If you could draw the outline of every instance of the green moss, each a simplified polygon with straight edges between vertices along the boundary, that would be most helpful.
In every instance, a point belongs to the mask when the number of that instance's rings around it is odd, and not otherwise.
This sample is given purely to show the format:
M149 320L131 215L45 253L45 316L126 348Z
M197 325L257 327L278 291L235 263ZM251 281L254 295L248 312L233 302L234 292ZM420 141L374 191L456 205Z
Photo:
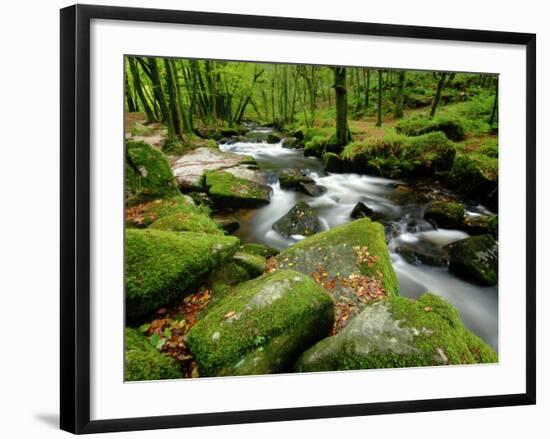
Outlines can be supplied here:
M200 212L181 212L175 214L163 217L157 220L149 226L150 229L154 229L177 232L187 231L192 232L199 232L217 235L223 235L224 233L210 217Z
M235 253L239 245L239 240L235 237L211 235L200 233L182 232L176 233L150 229L144 230L128 229L126 233L125 260L126 308L127 316L131 319L140 318L158 308L169 304L173 301L189 292L188 290L207 277L210 272L220 263L227 260Z
M406 118L399 121L396 127L397 132L399 132L409 136L417 136L434 132L443 132L450 140L457 141L465 140L465 130L461 118L451 118L447 116L439 116L432 119L422 117Z
M259 276L264 272L266 260L265 257L248 253L237 252L234 256L233 260L236 264L244 269L248 273L249 278L253 278Z
M127 141L126 145L125 168L125 186L126 204L130 206L154 199L161 198L172 197L179 194L173 175L167 160L163 153L143 142L139 142Z
M301 372L427 366L451 364L464 364L493 363L499 361L495 351L483 341L464 327L455 308L443 299L431 293L425 293L417 301L402 297L391 297L371 304L338 335L324 339L303 354L297 363L296 370Z
M478 153L469 153L457 155L447 179L450 186L462 194L480 200L484 200L495 193L498 183L498 159L494 158Z
M154 126L149 126L136 122L133 126L131 130L131 135L134 136L141 136L143 137L150 136L156 132L154 131L156 131Z
M208 208L204 206L196 206L191 198L180 194L175 197L160 199L144 203L133 207L127 214L126 225L130 227L135 227L142 228L150 225L161 218L178 213L208 216L209 212Z
M182 378L182 374L176 362L172 359L159 353L137 329L125 328L125 381L143 381Z
M415 137L409 137L393 134L387 135L382 139L369 140L365 142L353 142L347 145L340 155L341 162L337 165L345 171L349 171L386 176L391 178L410 177L425 177L451 169L456 151L451 141L441 132L434 132Z
M444 249L447 251L449 263L449 270L459 276L484 285L495 285L498 281L498 245L493 236L488 234L486 235L473 236L450 244Z
M187 343L200 368L201 375L212 376L275 373L287 370L293 365L298 355L318 340L328 334L334 319L332 301L329 295L310 278L294 271L286 270L263 276L239 285L234 288L191 329L187 337Z
M255 207L269 203L271 193L271 189L267 186L260 185L249 180L237 177L225 171L208 171L205 175L205 183L212 198L215 204L221 207Z
M424 215L425 219L434 222L438 227L447 228L454 228L461 225L464 215L464 208L462 204L456 202L446 201L433 201L427 208Z
M274 256L278 254L279 250L261 244L253 243L246 243L241 246L239 251L243 253L247 253L265 257L266 258Z
M383 225L364 218L317 234L300 241L281 253L276 258L281 269L289 268L297 270L305 274L309 274L321 267L328 273L329 277L341 277L359 273L379 280L388 295L398 295L398 280L392 266L385 238ZM365 259L359 256L366 250L372 258Z

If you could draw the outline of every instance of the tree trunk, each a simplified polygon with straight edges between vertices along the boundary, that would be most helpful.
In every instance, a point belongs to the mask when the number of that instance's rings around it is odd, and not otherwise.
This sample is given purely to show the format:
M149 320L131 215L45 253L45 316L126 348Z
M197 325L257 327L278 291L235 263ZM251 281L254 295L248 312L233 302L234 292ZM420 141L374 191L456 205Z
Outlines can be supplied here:
M405 80L405 76L406 74L405 70L400 70L399 72L397 88L396 96L396 100L394 112L394 118L403 118L403 107L404 95L403 95Z
M140 78L139 73L138 67L134 58L130 57L129 56L128 60L132 77L137 95L142 104L147 117L147 123L155 122L155 118L152 110L145 96L142 83Z
M376 126L380 127L382 124L382 70L378 68L378 93L377 114L377 119Z
M492 126L495 121L498 111L498 78L497 76L495 83L495 95L491 114L489 122L489 125Z
M370 102L369 103L370 95L370 69L367 69L366 77L366 81L365 100L365 106L366 110L368 110Z
M435 116L437 108L440 102L443 88L447 74L448 73L442 72L440 77L437 87L435 96L432 105L430 113L430 118L433 118Z
M173 122L172 118L169 111L164 94L156 58L148 57L147 62L151 72L151 77L153 84L153 91L156 99L160 107L164 122L166 123L168 130L168 139L173 140L176 136L175 128Z
M343 148L349 142L349 131L347 119L347 96L346 73L346 69L343 67L333 67L334 77L334 86L336 97L336 139L338 146Z
M178 98L178 93L175 80L175 76L173 71L172 62L170 58L164 58L165 74L168 93L168 104L171 118L174 128L175 135L179 138L183 138L183 118Z

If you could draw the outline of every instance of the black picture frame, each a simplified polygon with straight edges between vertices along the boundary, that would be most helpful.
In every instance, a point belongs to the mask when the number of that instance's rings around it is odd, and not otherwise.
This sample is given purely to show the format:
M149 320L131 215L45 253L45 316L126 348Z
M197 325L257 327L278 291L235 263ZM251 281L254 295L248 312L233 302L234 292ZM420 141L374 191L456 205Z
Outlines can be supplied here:
M153 429L340 417L535 404L536 398L536 296L536 200L535 147L536 141L536 38L534 34L321 20L118 7L75 5L61 10L61 62L60 66L61 110L61 292L61 352L60 425L62 429L76 434ZM122 419L90 420L90 143L90 22L94 19L119 20L298 31L471 42L512 44L526 46L526 154L527 158L526 231L526 358L525 393L470 397L276 409L215 413L188 414Z

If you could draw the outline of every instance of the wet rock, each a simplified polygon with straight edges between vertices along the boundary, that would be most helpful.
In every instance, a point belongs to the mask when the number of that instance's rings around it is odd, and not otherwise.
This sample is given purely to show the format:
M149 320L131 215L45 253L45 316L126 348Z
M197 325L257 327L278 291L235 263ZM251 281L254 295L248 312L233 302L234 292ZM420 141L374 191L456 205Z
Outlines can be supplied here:
M354 219L363 218L367 217L372 219L372 217L375 212L370 208L362 202L358 202L354 207L350 213L350 217Z
M299 202L288 212L276 222L274 223L272 227L276 232L285 237L289 237L295 235L309 236L321 231L321 225L315 212L306 202Z
M242 137L242 141L247 142L260 142L258 143L265 142L271 144L279 143L281 141L281 137L273 132L265 131L251 131Z
M253 254L261 256L268 258L276 255L280 253L277 249L260 244L254 243L246 243L241 246L239 251L245 253Z
M205 185L216 207L221 208L249 208L258 207L269 203L272 191L269 186L262 185L246 179L235 176L227 171L208 171L205 175Z
M214 215L213 220L217 225L220 228L227 233L232 233L240 228L240 224L237 218L233 216L226 216Z
M496 363L499 359L495 351L483 341L465 328L456 309L442 298L430 293L425 293L417 301L402 297L394 297L369 304L343 331L336 335L322 340L303 354L296 364L296 371L303 372L431 366L454 364Z
M426 265L443 267L447 266L447 261L443 252L438 246L427 241L425 241L413 246L402 243L395 251L402 256L407 262L413 265L425 264Z
M249 175L261 173L257 171L252 172L245 164L250 163L253 158L228 152L224 152L210 148L197 148L179 158L172 166L172 172L179 188L183 191L188 192L197 191L199 192L204 191L204 175L206 171L221 170L239 172L240 169Z
M284 148L293 149L297 149L302 148L302 145L299 139L295 137L287 137L283 139L282 147Z
M480 284L489 286L497 284L498 280L498 244L491 235L481 235L467 238L448 245L443 249L446 251L449 262L449 271L461 277L475 282Z
M201 192L189 192L187 195L193 200L195 204L199 206L203 206L212 207L213 205L213 201L209 195L205 193Z
M457 228L461 226L464 215L464 208L461 203L446 201L432 201L425 210L424 218L441 228Z
M280 173L279 178L280 185L282 189L295 190L306 194L313 197L318 196L327 191L326 188L316 184L314 180L308 176L303 174L299 169L287 169L289 170L284 170Z
M199 366L200 373L204 376L228 376L275 373L286 371L292 368L299 355L316 342L328 334L334 320L332 300L326 292L309 277L294 271L286 270L266 275L241 284L228 291L225 297L202 318L188 333L187 344Z
M244 269L247 273L250 279L257 277L263 274L265 267L266 260L265 257L248 253L241 252L237 252L233 257L233 262Z
M487 215L466 215L463 220L461 225L459 228L463 230L471 235L493 234L490 225L490 221L493 216Z

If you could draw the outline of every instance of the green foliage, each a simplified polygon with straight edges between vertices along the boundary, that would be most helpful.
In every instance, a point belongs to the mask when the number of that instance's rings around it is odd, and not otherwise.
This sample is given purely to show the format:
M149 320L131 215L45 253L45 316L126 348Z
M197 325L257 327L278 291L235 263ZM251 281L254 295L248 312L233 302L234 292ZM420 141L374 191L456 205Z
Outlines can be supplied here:
M275 373L284 371L291 367L298 355L318 340L328 334L334 319L332 300L328 294L310 278L295 271L285 270L257 278L234 287L231 292L209 311L188 333L187 343L200 367L201 375L212 376Z
M178 366L174 360L159 353L145 337L137 330L130 328L125 328L125 381L144 381L182 378L182 374Z
M443 299L431 293L425 293L417 301L402 297L392 297L371 304L338 335L324 339L302 355L296 366L296 370L300 372L429 366L456 364L496 363L498 359L496 352L484 342L464 327L455 308Z
M227 260L236 252L239 246L239 240L235 237L211 235L201 233L183 232L176 233L149 229L144 230L126 229L125 268L126 310L128 318L134 319L143 317L154 310L190 293L190 289L200 281L204 280L217 265Z
M125 169L125 184L126 204L130 206L154 199L172 197L179 193L166 157L159 151L144 142L138 142L128 141L125 146L126 150Z

